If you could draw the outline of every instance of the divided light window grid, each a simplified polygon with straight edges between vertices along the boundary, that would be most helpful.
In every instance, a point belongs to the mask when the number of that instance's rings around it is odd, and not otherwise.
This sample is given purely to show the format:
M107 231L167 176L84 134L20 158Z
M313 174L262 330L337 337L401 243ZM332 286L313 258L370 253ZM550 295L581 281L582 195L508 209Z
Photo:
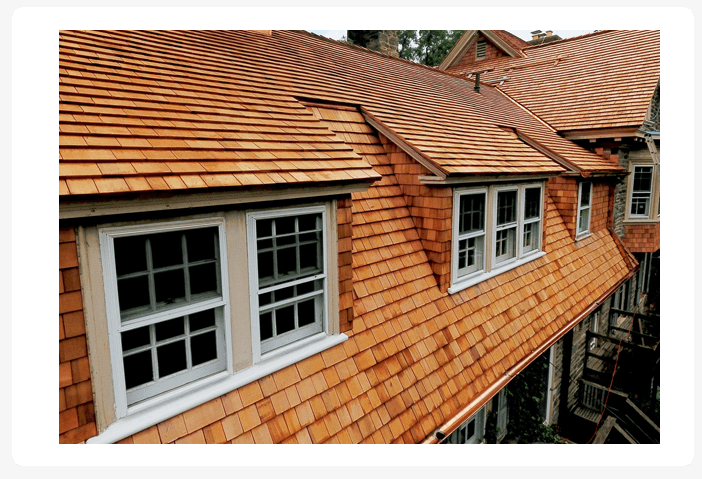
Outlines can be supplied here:
M104 252L114 274L114 291L119 319L115 339L121 359L116 380L126 392L126 405L130 406L193 381L226 369L226 350L223 318L222 269L220 250L220 226L211 226L174 230L167 225L159 226L147 226L148 234L139 234L139 226L132 233L105 235L113 243ZM167 231L152 232L161 228Z
M257 266L256 291L258 319L256 326L259 333L261 354L323 331L324 323L325 268L324 255L324 211L314 207L308 214L290 214L286 212L267 213L262 218L252 213L252 218L255 223L255 255Z
M455 193L455 230L453 261L454 279L462 279L476 277L524 258L541 250L542 214L542 185L538 184L512 186L493 186L460 190Z
M582 182L579 186L578 214L577 227L577 234L580 235L588 232L590 227L592 184L591 182Z
M630 209L630 216L644 217L648 217L650 213L650 207L652 192L653 166L634 166L633 170Z

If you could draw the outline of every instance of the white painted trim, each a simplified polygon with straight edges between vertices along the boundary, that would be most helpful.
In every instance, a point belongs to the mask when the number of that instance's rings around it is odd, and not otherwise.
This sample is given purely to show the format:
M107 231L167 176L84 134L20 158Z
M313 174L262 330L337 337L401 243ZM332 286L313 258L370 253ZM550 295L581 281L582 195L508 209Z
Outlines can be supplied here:
M433 176L419 176L418 178L422 184L429 185L458 187L463 185L467 185L491 183L496 183L500 182L508 184L520 183L524 182L545 181L553 177L559 176L560 173L552 173L554 174L519 176L513 174L511 175L491 175L481 176L459 177L448 177L444 179Z
M594 190L594 184L590 181L583 181L579 183L577 201L576 205L577 213L575 228L576 236L576 240L580 239L590 234L590 229L592 217L592 202ZM589 202L587 206L581 208L581 202L583 186L587 184L590 188ZM580 223L581 213L587 209L588 211L588 220L587 227L582 231L578 231Z
M461 291L469 287L482 282L517 267L547 255L545 251L539 251L518 260L507 264L490 272L481 274L477 276L466 278L465 280L452 284L448 289L448 294L453 294Z
M545 416L544 425L549 426L551 423L551 413L552 405L551 407L553 392L552 390L553 386L553 362L554 350L553 346L549 348L549 354L548 359L549 363L548 367L547 390L546 407L546 411Z
M71 197L59 203L59 219L63 219L159 211L171 211L204 207L249 204L254 204L271 201L313 200L327 196L334 196L367 191L372 182L368 181L363 183L350 185L336 185L299 188L289 188L278 191L265 190L255 191L248 190L221 192L204 191L201 189L194 193L187 193L169 198L123 199L115 199L99 201L86 201Z
M136 412L112 424L99 435L87 440L87 444L106 444L113 443L218 397L325 350L344 342L348 338L344 333L331 336L324 335L323 339L314 341L300 348L267 359L247 369L232 375L225 372L204 379L200 382L193 383L192 390L183 391L183 387L176 391L181 394L170 396L167 401L152 407L142 407Z

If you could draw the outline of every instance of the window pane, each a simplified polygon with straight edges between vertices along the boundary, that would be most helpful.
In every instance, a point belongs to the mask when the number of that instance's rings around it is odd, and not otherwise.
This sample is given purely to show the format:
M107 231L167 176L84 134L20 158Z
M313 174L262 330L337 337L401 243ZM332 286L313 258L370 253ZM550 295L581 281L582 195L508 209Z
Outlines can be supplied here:
M177 342L165 345L157 348L157 357L158 361L159 377L162 378L169 375L187 369L186 351L185 340L177 341Z
M298 218L298 229L300 232L318 229L317 222L319 215L315 214L311 214L309 215L303 215Z
M294 305L290 305L277 310L276 310L275 314L276 320L276 335L280 335L287 332L291 331L295 328L294 311Z
M298 323L300 327L310 324L314 323L316 319L315 304L315 299L314 297L307 300L301 302L297 304L298 312Z
M460 203L459 234L463 234L478 231L484 230L485 198L485 193L478 194L460 195Z
M184 334L184 318L180 317L172 320L162 322L155 325L156 333L156 340L160 341L178 336Z
M501 262L516 256L515 244L516 228L510 228L505 230L497 231L496 236L495 254L497 262Z
M273 276L274 268L273 257L273 253L271 250L270 252L258 253L258 268L259 284L261 284L271 280L275 277Z
M296 250L293 246L293 248L278 249L276 252L277 266L278 279L285 279L285 276L297 274L297 265Z
M215 243L217 239L218 228L215 227L207 228L185 231L188 257L188 262L193 262L210 259L216 259L216 254Z
M192 361L192 365L195 366L217 358L216 335L215 331L203 333L190 338Z
M152 365L151 350L147 350L147 351L124 357L123 362L124 367L126 388L128 389L153 381L153 370Z
M539 218L541 215L541 188L527 188L525 191L525 207L524 205L525 213L525 219Z
M149 326L143 327L121 333L122 349L124 351L128 351L142 346L150 345L150 339Z
M115 238L114 243L116 272L118 276L147 270L146 253L146 238L143 236L137 236L133 237L125 237Z
M498 192L497 221L498 226L516 221L516 211L517 191L507 191L505 192Z
M589 214L590 212L589 207L588 209L584 209L580 211L580 216L578 226L578 233L582 233L588 231L589 227Z
M218 290L216 267L216 263L213 262L192 267L189 268L191 294L198 294L208 292L217 292Z
M133 278L120 280L118 282L118 292L120 311L124 312L134 308L142 307L150 305L148 281L148 276L145 275Z
M581 197L580 206L583 207L588 206L590 205L591 187L591 183L587 182L581 184Z
M272 236L272 221L274 220L268 219L265 219L256 221L256 226L257 238L268 237Z
M184 271L181 269L161 272L154 275L155 291L155 298L157 303L171 304L185 297L185 282Z
M153 268L158 268L176 265L183 263L182 240L182 232L174 232L172 233L165 233L155 234L150 236L151 251L153 264Z
M319 262L318 245L315 243L311 244L303 245L300 248L300 265L301 271L309 270L315 270L322 271Z
M260 331L261 341L265 340L273 337L272 320L272 312L267 312L259 315Z
M215 310L207 310L189 315L189 326L190 332L192 332L209 327L213 326L215 323Z
M633 191L643 192L642 191L648 192L651 191L652 177L652 167L634 167L633 178Z
M523 252L525 253L539 249L539 230L540 222L535 222L524 225Z
M281 217L275 219L275 227L276 233L275 231L276 236L285 234L294 233L295 231L295 217L293 216L291 217Z
M274 291L274 301L277 302L288 299L293 297L295 292L295 286L284 288Z

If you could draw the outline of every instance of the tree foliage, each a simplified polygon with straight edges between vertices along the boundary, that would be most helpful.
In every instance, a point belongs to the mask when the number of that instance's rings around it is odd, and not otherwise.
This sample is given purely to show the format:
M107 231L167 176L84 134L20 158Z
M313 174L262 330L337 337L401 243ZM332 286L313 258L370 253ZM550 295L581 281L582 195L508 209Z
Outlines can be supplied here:
M399 42L399 54L401 58L431 66L435 66L439 64L463 33L465 30L398 30Z

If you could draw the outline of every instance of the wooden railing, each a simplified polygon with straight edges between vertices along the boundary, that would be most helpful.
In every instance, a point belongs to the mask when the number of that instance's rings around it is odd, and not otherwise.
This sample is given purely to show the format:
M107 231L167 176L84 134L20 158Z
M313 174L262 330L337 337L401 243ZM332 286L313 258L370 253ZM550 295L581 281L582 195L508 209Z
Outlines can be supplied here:
M608 392L608 388L584 379L580 379L581 386L580 393L580 401L581 405L597 412L601 412L607 399ZM628 398L627 394L614 390L609 391L610 395L614 394L622 398Z

